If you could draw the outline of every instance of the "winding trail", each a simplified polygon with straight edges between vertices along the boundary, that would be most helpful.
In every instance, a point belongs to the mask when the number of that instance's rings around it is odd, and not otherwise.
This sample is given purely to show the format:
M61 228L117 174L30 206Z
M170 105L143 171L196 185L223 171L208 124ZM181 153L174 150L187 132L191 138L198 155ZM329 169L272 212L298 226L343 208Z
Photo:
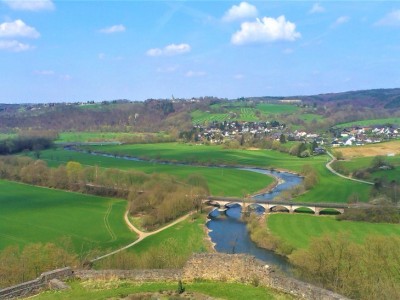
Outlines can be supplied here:
M332 168L331 164L337 160L328 150L327 153L331 158L331 160L326 164L326 168L332 173L336 175L345 179L349 180L366 184L370 185L374 185L374 183L372 182L367 181L353 178L349 177L339 173Z
M144 232L135 227L129 220L128 215L128 211L126 211L124 217L124 219L130 230L133 231L138 234L138 239L131 243L125 246L106 254L101 256L99 256L91 260L92 263L100 260L120 252L125 250L137 244L147 237L151 236L167 229L181 222L189 217L192 213L189 213L177 219L173 222L157 230L150 232Z

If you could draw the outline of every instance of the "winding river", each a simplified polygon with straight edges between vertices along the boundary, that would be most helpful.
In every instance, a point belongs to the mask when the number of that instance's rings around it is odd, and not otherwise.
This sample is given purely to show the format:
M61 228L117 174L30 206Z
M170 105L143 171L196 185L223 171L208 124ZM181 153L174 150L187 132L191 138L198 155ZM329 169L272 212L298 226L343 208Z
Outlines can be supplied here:
M221 215L216 209L210 214L210 218L207 224L209 231L209 235L213 243L215 248L218 252L231 253L244 253L252 255L268 264L276 266L286 273L290 273L291 267L287 260L283 257L278 255L272 251L264 249L259 247L251 240L245 224L241 219L241 205L234 205ZM302 178L297 175L285 172L272 171L254 168L245 168L243 169L273 176L278 179L279 184L270 192L256 195L251 197L258 202L266 202L272 200L282 192L295 186L302 182Z
M270 265L274 265L286 273L290 273L291 267L287 260L283 257L278 255L272 251L264 249L259 247L251 240L245 224L241 219L241 205L235 205L228 209L225 213L221 214L216 210L211 213L207 225L210 237L215 249L219 252L230 253L244 253L252 255ZM236 168L238 169L260 173L274 177L278 180L278 184L270 191L252 196L252 198L258 202L265 202L273 200L277 196L284 191L296 186L302 182L302 177L292 173L266 170L257 168ZM69 147L65 147L67 150L90 153L89 154L110 157L122 159L140 161L146 161L139 158L124 156L117 156L109 154L82 151ZM186 165L182 163L160 162L155 162L161 164L167 164Z

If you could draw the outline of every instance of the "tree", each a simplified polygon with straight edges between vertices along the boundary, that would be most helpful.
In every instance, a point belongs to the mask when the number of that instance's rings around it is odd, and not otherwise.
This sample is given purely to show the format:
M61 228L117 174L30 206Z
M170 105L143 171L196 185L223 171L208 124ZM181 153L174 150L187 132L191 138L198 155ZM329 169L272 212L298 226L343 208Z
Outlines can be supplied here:
M284 134L282 133L280 136L279 140L281 144L287 143L286 142L286 138Z

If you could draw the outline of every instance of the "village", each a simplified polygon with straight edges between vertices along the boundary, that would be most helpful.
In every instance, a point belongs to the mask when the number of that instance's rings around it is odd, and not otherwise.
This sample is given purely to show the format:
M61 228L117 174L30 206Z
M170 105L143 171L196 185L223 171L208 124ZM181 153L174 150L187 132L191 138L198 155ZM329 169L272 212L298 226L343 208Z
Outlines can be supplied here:
M298 130L292 131L288 129L286 125L277 121L255 122L247 122L229 121L219 122L215 121L205 125L195 125L192 130L194 135L193 138L195 142L216 144L222 144L228 141L240 138L245 135L249 135L256 139L266 138L265 137L282 142L291 141L295 141L307 143L317 143L317 152L324 153L324 147L361 146L367 144L380 142L400 138L400 127L390 125L374 126L367 126L363 127L357 126L348 127L341 129L332 129L328 132L322 134Z

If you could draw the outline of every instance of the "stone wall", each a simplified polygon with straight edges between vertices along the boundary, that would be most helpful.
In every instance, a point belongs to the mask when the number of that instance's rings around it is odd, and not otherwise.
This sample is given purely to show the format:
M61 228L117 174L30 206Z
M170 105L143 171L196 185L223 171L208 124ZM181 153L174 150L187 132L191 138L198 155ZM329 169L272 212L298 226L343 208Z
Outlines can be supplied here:
M67 267L68 268L64 268L55 270L48 272L42 273L37 279L19 284L11 287L0 290L0 299L9 299L18 297L22 297L30 294L46 286L50 280L55 278L59 279L63 279L68 278L73 276L73 272L71 268Z
M100 280L115 279L126 279L139 282L152 281L175 281L182 280L185 282L193 281L199 279L226 282L238 282L264 286L290 294L302 299L323 300L344 300L348 298L332 292L283 275L275 271L275 269L258 260L252 256L241 254L203 253L205 254L196 254L191 257L182 270L176 269L146 270L77 270L73 271L69 268L60 269L44 273L35 280L1 290L0 291L0 299L7 299L27 295L35 291L48 285L49 281L54 278L61 279L73 277L79 278L83 280L94 279Z
M146 270L76 270L74 273L75 277L84 280L92 279L103 280L111 279L115 278L122 279L127 279L141 282L148 281L178 281L182 276L182 270L178 269L148 269Z
M182 280L187 281L192 281L197 279L234 282L239 282L265 286L287 293L291 294L303 299L328 300L348 299L346 297L301 281L288 277L279 273L264 263L251 256L240 254L231 255L218 253L219 254L194 254L183 269Z

